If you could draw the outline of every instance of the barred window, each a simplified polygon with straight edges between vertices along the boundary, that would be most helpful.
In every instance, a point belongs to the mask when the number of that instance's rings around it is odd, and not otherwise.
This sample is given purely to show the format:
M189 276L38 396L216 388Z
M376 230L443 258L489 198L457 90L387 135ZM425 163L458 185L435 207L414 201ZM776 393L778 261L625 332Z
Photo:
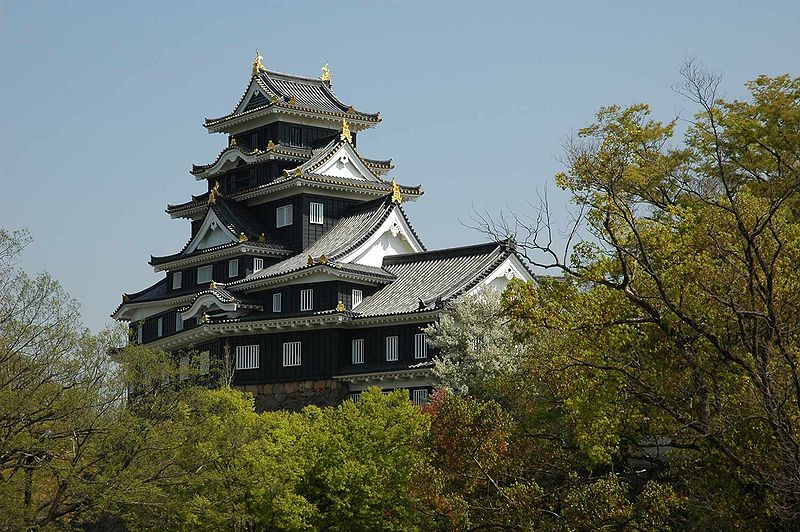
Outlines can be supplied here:
M398 336L390 336L386 338L386 361L398 361Z
M235 366L236 370L259 369L259 345L246 345L244 346L237 346L236 351L236 361Z
M364 339L353 339L352 342L352 364L360 364L364 363Z
M182 272L178 271L179 272L174 272L172 275L172 289L175 290L180 289L182 284Z
M239 259L233 259L228 262L228 278L238 277L239 267Z
M352 292L352 308L354 308L362 302L363 298L363 294L362 290L358 289L353 289Z
M314 224L323 224L324 216L324 204L315 202L310 202L310 214L309 223Z
M293 223L293 205L289 204L276 208L276 226L278 228L290 225Z
M272 297L272 311L276 313L277 313L281 312L282 302L282 295L279 291L278 293L274 293Z
M416 359L420 359L427 358L427 346L426 337L425 333L419 333L415 334L414 341L414 351Z
M428 389L416 389L412 391L411 396L412 402L416 405L422 405L428 402Z
M257 272L263 269L264 265L264 263L263 258L254 258L253 261L253 272Z
M354 393L350 393L350 400L354 402L359 402L360 398L360 392L356 392Z
M297 366L301 366L301 342L298 341L294 342L289 342L283 343L283 367Z
M184 327L184 323L181 312L177 312L176 314L175 321L175 331L178 332L182 331Z
M302 289L300 295L301 295L300 310L303 311L308 311L313 309L313 289Z
M163 336L163 317L159 317L157 320L157 336L159 337Z
M208 265L204 266L198 267L197 272L197 284L201 284L208 283L212 280L212 265Z

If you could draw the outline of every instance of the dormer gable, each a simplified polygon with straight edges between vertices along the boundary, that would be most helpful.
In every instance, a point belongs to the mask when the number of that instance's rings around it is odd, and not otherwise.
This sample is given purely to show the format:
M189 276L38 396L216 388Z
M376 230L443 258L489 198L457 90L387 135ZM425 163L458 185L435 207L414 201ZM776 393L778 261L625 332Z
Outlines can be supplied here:
M220 219L213 209L208 209L205 219L195 235L184 250L184 254L192 253L197 250L201 250L234 242L239 240L238 236L233 233Z
M295 169L286 172L291 175L306 174L316 174L331 177L365 181L379 182L384 183L383 179L379 178L369 167L367 163L358 153L351 143L343 139L339 139L330 143L319 151L309 160Z

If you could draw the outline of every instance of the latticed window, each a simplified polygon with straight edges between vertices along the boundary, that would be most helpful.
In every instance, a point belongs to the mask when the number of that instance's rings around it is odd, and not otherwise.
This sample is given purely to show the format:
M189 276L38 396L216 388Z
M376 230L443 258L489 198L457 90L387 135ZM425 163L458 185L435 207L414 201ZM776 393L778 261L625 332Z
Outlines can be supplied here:
M353 339L352 342L352 364L360 364L364 363L364 339Z
M301 342L298 341L294 342L287 342L283 344L283 367L297 366L301 366Z
M351 393L350 396L350 400L354 401L352 402L358 402L360 399L360 395L362 395L358 392L354 393Z
M357 306L362 302L363 298L363 294L362 290L358 289L353 289L352 292L352 308L355 308Z
M172 289L175 290L180 289L182 285L182 272L178 271L179 272L174 272L172 275Z
M257 272L263 269L264 265L264 263L263 258L254 258L253 261L253 272Z
M398 336L390 336L386 338L386 361L398 361Z
M416 389L411 391L411 396L412 402L417 405L422 405L428 402L428 389Z
M255 369L259 368L259 345L246 345L244 346L237 346L236 351L236 358L235 369L240 370Z
M414 351L416 359L420 359L427 358L427 346L426 337L425 333L416 333L414 339Z
M300 293L300 311L308 311L313 309L313 289L303 289Z
M231 278L238 276L239 270L239 259L233 259L228 262L228 277Z
M323 224L324 216L324 204L315 202L310 202L310 215L309 222L312 224Z

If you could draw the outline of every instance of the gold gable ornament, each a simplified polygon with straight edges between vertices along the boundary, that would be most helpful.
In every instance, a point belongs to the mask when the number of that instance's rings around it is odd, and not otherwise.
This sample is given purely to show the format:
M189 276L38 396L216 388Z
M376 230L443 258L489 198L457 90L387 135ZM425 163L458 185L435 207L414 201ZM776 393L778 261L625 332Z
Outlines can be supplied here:
M349 125L345 117L342 120L342 130L340 136L340 140L347 140L351 145L353 141Z
M341 312L345 311L346 309L345 305L344 304L340 299L336 307L336 311Z
M255 59L252 66L252 76L254 77L258 76L260 72L267 71L263 64L263 58L257 49Z
M130 300L130 298L128 294L123 294L122 301L123 299L123 303L128 303Z
M391 199L392 203L400 205L403 201L399 186L392 177L391 184L392 190Z
M267 144L266 150L269 151L273 151L276 147L276 146L272 140L269 140Z
M204 313L201 318L201 323L206 324L210 323L211 320L210 319L209 315L206 313Z
M209 289L215 289L217 288L217 284L216 282L212 280L209 285Z
M237 143L236 139L232 136L230 136L229 139L229 147L236 147L237 145Z
M295 96L291 96L287 103L291 105L297 105L297 100Z
M328 259L326 255L322 254L317 260L318 263L324 265L328 263Z
M328 63L326 63L321 69L322 73L320 77L321 80L324 81L330 82L331 80L331 74Z
M240 232L239 238L239 242L246 242L248 241L248 237L246 236L244 232Z
M265 233L262 232L258 238L258 242L263 243L265 243L266 242Z
M311 266L312 265L314 264L314 260L312 256L310 255L308 255L307 260L307 265Z
M211 189L208 200L208 205L214 205L218 197L222 197L222 193L218 191L220 186L219 181L216 181L214 187Z

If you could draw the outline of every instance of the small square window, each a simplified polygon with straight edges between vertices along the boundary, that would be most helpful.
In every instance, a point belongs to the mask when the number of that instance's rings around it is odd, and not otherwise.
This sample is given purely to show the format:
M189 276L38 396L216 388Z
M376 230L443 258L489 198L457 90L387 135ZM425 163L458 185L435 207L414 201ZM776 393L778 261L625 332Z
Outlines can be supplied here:
M324 218L324 203L310 202L310 214L309 223L314 224L323 224Z
M197 284L201 284L210 283L212 279L212 265L208 265L204 266L198 267L197 272Z
M289 204L276 208L276 226L278 228L290 225L293 223L293 205Z
M179 272L174 272L172 275L172 289L175 290L180 289L182 285L182 272L178 271Z
M275 314L281 312L282 302L282 294L279 292L273 294L272 299L272 310Z
M239 268L239 259L233 259L228 262L228 277L233 278L238 276Z

